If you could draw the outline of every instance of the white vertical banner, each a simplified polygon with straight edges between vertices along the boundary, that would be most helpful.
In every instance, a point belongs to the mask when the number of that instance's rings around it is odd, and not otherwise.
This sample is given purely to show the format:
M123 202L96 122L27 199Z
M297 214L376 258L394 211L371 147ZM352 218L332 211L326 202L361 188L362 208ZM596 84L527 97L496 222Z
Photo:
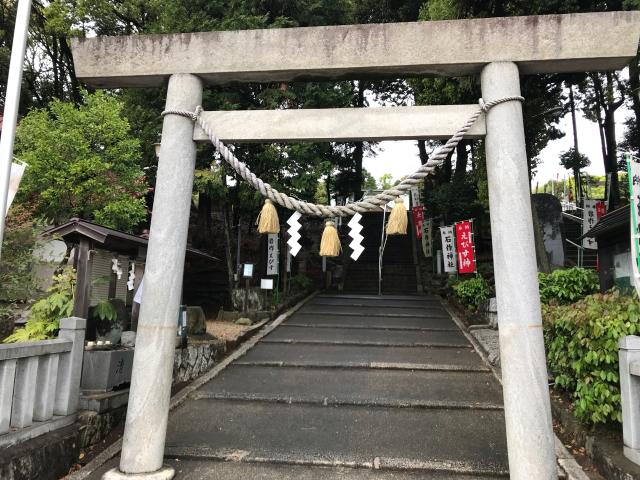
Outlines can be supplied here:
M630 199L630 238L631 250L630 254L631 262L631 281L640 296L640 199L640 159L629 154L626 154Z
M455 273L457 270L457 259L455 243L454 226L447 226L445 227L440 227L441 235L444 266L444 271L447 273Z
M584 199L583 220L583 235L584 235L593 228L601 216L605 215L605 202L597 200L592 200ZM584 237L582 244L584 248L593 249L597 249L597 243L595 239L590 237Z
M6 215L18 190L23 175L26 168L26 164L22 163L17 163L13 162L11 165L11 172L10 177L8 194L7 203L5 214Z
M277 275L279 271L279 234L268 234L267 255L267 275Z
M424 256L428 258L433 256L433 218L427 218L423 220L422 227L422 244L423 252Z
M422 205L420 197L420 189L417 187L413 187L410 189L411 197L411 206L414 207Z

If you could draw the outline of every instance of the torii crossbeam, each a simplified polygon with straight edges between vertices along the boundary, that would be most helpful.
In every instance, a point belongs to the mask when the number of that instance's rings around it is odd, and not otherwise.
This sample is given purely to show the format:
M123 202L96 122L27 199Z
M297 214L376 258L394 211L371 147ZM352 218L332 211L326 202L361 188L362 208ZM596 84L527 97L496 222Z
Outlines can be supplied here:
M373 25L361 25L79 39L72 46L77 77L95 87L116 88L164 85L168 81L166 108L193 111L201 102L203 84L397 77L424 75L480 75L484 101L520 95L519 74L613 70L625 67L636 54L640 35L640 12L599 13ZM500 342L510 475L512 479L557 479L538 286L521 103L512 101L495 107L487 113L484 126L479 122L473 135L485 136L496 290L500 320ZM120 468L107 473L105 478L173 478L173 471L162 466L172 373L175 321L178 313L196 149L194 141L204 139L190 119L169 114L164 121L142 304ZM353 111L330 111L337 124L348 125L341 131L324 123L328 112L207 112L211 119L226 122L219 127L224 139L247 141L284 141L446 137L455 131L456 107L448 107L444 126L423 117L436 109L410 109L364 113L362 122L352 122ZM385 116L385 122L374 119L375 114ZM397 117L403 112L410 123ZM261 123L267 116L271 125Z

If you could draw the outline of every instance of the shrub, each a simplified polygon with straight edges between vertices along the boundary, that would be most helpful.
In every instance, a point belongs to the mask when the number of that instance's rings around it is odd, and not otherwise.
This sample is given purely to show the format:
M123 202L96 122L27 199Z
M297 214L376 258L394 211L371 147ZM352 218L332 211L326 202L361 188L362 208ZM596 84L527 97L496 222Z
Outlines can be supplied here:
M539 273L540 296L542 303L572 303L585 297L585 296L596 292L598 288L598 278L594 271L577 267L575 268L557 270L549 274Z
M59 328L59 319L66 317L71 316L73 309L73 299L75 283L75 273L72 268L67 268L60 274L55 276L53 285L48 290L48 296L34 303L29 312L29 317L24 328L18 329L11 335L4 340L5 343L22 342L27 341L42 340L53 337Z
M486 281L481 275L476 275L475 277L455 283L452 287L457 298L466 306L471 310L476 310L480 302L489 298L490 290Z
M574 414L586 423L604 423L612 421L621 422L618 352L618 339L624 336L636 334L640 331L640 303L634 293L633 297L625 296L614 290L605 294L593 294L571 305L543 305L544 333L549 370L555 377L555 386L572 393L575 407Z
M299 274L290 278L289 282L290 292L294 294L305 292L311 288L313 284L313 280L308 277L304 275Z

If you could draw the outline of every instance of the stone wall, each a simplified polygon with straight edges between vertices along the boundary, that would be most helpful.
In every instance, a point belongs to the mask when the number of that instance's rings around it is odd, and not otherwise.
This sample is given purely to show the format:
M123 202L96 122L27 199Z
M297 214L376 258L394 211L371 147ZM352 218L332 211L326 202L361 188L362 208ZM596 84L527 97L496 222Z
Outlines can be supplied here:
M210 370L226 351L226 343L221 340L214 340L200 341L189 339L189 343L185 349L178 348L174 357L173 384L177 383L188 382Z
M0 451L0 479L5 480L57 480L67 475L71 467L77 460L79 452L78 431L77 425L72 425L1 450Z

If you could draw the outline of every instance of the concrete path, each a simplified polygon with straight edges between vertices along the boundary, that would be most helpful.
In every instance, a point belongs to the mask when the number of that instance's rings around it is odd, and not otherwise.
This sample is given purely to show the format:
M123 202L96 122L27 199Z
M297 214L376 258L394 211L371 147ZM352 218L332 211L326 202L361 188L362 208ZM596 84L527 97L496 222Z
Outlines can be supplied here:
M354 295L336 296L318 295L209 382L194 391L186 401L171 413L166 451L167 462L175 466L181 479L285 479L316 480L325 479L378 480L503 478L508 476L506 439L500 385L435 297L370 296Z

